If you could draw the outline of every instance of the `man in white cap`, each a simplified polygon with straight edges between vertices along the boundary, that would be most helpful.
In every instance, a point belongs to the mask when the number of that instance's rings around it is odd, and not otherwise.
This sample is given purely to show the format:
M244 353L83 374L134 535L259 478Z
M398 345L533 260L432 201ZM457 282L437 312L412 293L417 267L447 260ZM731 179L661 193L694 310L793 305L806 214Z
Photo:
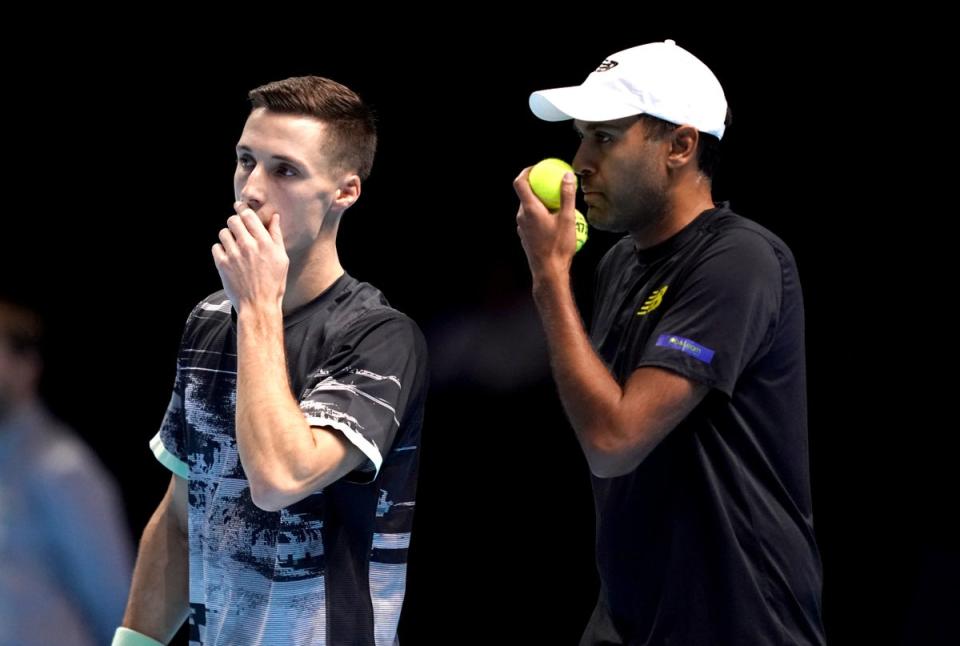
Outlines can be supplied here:
M809 479L802 293L792 252L776 235L712 200L711 179L729 114L722 86L708 67L672 41L642 45L613 54L579 86L534 92L529 103L535 115L547 121L573 120L582 141L573 162L588 208L587 219L595 228L628 234L607 252L598 268L590 333L585 331L571 291L569 271L575 248L574 221L575 185L572 173L564 179L560 212L550 214L529 189L527 168L513 183L519 198L518 231L533 276L533 294L545 329L560 397L591 469L597 513L597 561L601 582L600 596L580 644L774 645L824 643L821 609L821 567L813 531Z

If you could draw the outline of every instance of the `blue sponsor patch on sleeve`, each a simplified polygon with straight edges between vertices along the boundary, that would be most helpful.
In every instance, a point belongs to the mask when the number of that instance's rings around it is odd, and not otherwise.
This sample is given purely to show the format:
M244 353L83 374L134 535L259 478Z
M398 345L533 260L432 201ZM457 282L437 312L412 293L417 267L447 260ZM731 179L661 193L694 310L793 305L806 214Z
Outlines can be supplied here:
M691 340L674 335L669 335L665 334L659 336L655 346L672 348L683 352L707 364L711 363L712 359L714 355L714 351Z

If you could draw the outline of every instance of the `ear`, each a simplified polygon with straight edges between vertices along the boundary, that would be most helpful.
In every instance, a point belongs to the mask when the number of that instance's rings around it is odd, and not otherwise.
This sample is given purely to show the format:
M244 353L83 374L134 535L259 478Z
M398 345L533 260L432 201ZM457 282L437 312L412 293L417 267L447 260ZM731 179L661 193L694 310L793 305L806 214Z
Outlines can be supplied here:
M354 204L361 194L361 180L357 174L346 175L338 184L333 199L332 208L340 212L344 211Z
M669 140L670 147L667 158L667 166L671 169L678 169L692 163L696 165L696 156L699 139L699 133L696 128L688 125L681 125L676 128L670 133Z

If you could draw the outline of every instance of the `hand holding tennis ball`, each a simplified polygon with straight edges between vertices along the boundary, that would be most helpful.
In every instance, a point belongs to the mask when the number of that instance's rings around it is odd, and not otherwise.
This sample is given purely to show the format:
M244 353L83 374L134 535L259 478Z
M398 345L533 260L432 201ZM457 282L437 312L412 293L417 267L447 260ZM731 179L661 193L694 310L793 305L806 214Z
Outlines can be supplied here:
M531 188L535 194L550 211L557 211L561 206L561 195L562 181L566 172L573 172L572 167L564 161L556 158L548 158L539 162L531 168L528 177ZM587 239L588 235L587 223L584 217L579 211L575 209L576 231L576 251L579 251Z

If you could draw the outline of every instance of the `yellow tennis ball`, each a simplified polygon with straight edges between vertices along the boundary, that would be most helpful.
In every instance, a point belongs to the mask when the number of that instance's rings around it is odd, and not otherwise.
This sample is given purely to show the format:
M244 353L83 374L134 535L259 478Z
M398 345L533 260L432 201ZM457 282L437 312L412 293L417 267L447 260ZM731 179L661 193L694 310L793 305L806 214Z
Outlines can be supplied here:
M575 251L578 252L588 239L588 227L586 219L580 211L575 209L576 248Z
M534 193L551 212L561 208L561 194L562 180L566 172L573 172L573 168L565 161L555 158L548 158L539 162L531 168L528 177L530 185Z

